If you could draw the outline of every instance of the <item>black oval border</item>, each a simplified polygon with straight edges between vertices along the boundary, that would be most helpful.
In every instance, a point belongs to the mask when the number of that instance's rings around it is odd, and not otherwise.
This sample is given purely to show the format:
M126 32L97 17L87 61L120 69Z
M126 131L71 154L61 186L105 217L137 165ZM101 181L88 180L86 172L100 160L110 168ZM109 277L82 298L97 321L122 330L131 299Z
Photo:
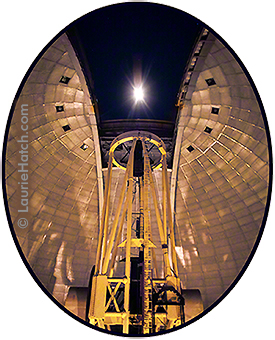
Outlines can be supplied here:
M266 115L262 101L253 80L243 63L235 52L219 34L217 34L214 30L199 19L180 9L171 6L148 2L145 3L174 9L187 14L195 19L215 36L230 52L238 63L245 74L253 90L258 102L264 122L268 145L269 163L269 180L267 200L264 214L257 238L249 256L241 270L229 287L223 292L221 296L199 315L182 325L166 331L161 331L157 333L147 334L135 336L131 334L117 333L104 330L94 326L80 318L68 310L59 302L55 299L43 285L33 271L26 258L20 246L10 217L5 180L5 174L6 152L8 135L14 110L17 102L24 86L30 74L35 66L49 47L77 21L90 13L95 13L109 7L131 4L128 2L104 6L87 13L76 19L59 32L41 51L30 66L22 80L14 98L9 114L4 136L4 140L2 152L2 187L5 210L9 226L13 239L21 258L27 269L35 281L45 294L62 310L77 321L97 331L111 335L116 335L124 337L151 337L170 333L182 329L198 320L207 314L221 302L231 291L234 288L245 272L252 260L258 247L263 234L267 219L270 206L273 180L273 163L271 137ZM145 2L139 2L141 5Z

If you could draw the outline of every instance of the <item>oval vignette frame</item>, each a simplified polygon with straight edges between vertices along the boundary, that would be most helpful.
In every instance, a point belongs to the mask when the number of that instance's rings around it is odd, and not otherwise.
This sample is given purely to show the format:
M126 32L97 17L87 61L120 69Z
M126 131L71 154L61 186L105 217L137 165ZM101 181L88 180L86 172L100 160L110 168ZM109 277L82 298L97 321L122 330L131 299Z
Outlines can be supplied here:
M266 126L266 131L269 145L270 165L269 167L270 171L269 192L268 197L265 213L256 244L252 250L250 255L244 266L228 289L224 292L222 296L213 303L210 307L197 317L191 321L192 323L202 316L203 316L216 306L231 290L239 280L243 274L249 264L251 260L254 255L260 240L266 221L267 214L270 201L271 186L272 178L272 171L271 146L269 132L267 122L265 121ZM22 259L35 280L42 289L60 308L64 310L70 315L79 321L87 324L73 314L69 312L59 303L55 300L52 296L44 287L36 276L35 276L31 267L25 258L20 247L15 234L12 227L11 221L8 215L9 222L13 236L15 242ZM246 75L249 79L251 85L257 98L263 114L263 118L266 119L261 101L257 91L252 80L246 70L237 56L233 53L234 57L239 63L245 71ZM31 67L33 67L40 58L47 47L51 45L53 41L57 38L55 37L44 49L39 55L36 59ZM20 93L20 89L22 89L24 80L26 79L27 75L26 75L23 80L18 91L18 95ZM224 45L228 47L231 53L233 52L219 36L219 40L223 42ZM7 134L5 137L5 144L7 139ZM187 322L184 326L188 325L190 322ZM11 119L11 113L9 119L9 123ZM29 68L28 73L32 70ZM7 210L7 204L5 201L6 208ZM4 148L4 154L5 150L6 144ZM211 32L213 32L210 27ZM58 35L62 34L60 32Z

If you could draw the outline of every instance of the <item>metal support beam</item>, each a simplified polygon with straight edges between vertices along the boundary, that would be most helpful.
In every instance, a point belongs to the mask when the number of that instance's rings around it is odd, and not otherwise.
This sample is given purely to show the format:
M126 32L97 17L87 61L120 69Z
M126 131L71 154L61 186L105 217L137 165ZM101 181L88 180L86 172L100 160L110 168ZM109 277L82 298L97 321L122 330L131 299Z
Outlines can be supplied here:
M131 255L131 237L132 215L132 204L133 182L133 173L134 155L134 151L136 143L136 140L134 140L132 149L131 150L129 160L128 162L129 166L128 189L127 198L125 203L128 207L127 214L127 234L126 251L126 255L125 274L127 281L125 285L124 302L124 309L126 313L126 316L123 321L123 333L129 333L129 322L130 312L129 308L130 290L130 275L131 265L130 261Z
M109 215L108 211L110 196L112 168L113 152L110 152L109 157L108 167L108 171L106 185L104 197L103 209L102 216L100 224L100 228L99 235L97 253L96 257L95 272L96 273L101 270L101 266L102 260L104 257L104 252L102 249L103 242L105 244L103 240L106 234L107 222Z
M111 231L111 235L110 235L108 247L106 251L106 254L104 254L104 260L102 270L103 275L107 272L108 266L109 261L117 229L119 218L121 211L122 206L125 195L125 189L126 191L128 181L130 181L133 176L134 175L130 172L132 171L133 173L133 158L135 146L136 141L134 141L132 149L130 155L130 159L127 165L126 173L125 174L121 191L118 205L116 209L116 212ZM127 205L125 202L125 206L127 207ZM128 207L128 210L130 210L130 207ZM130 190L130 187L127 189ZM106 240L107 242L107 238L106 236Z
M150 238L150 234L149 230L150 226L149 205L149 197L150 175L150 164L147 150L145 145L143 141L142 141L144 160L144 264L143 287L144 288L143 295L143 334L149 334L152 327L152 287L151 280L152 276L151 263L151 257L149 245Z
M175 244L174 227L172 215L171 204L169 187L168 180L167 170L166 155L164 155L162 165L163 165L164 179L166 198L165 197L164 200L166 199L168 216L168 221L170 236L171 245L170 249L172 257L173 269L176 276L178 277L178 270L176 253L175 248Z
M135 319L136 325L142 328L142 334L149 334L159 329L163 323L167 329L180 324L183 319L180 314L180 307L175 303L156 301L155 306L162 304L166 309L166 313L160 312L156 317L153 302L153 288L161 291L165 285L171 289L164 294L172 297L174 290L179 292L180 282L178 276L177 258L175 248L175 240L168 179L165 148L163 142L157 137L152 137L152 134L133 132L132 136L128 134L114 140L110 148L108 168L98 243L95 274L93 278L89 313L88 315L90 323L99 327L111 330L113 325L120 325L123 333L129 334L131 320ZM142 276L141 269L136 269L135 282L139 281L142 298L142 311L139 316L131 315L130 298L139 298L139 296L130 296L131 290L131 257L135 254L133 261L143 261L138 263L142 266ZM110 221L112 172L113 164L125 170L125 174L119 196L112 224ZM152 198L162 250L164 269L164 277L159 277L155 247L152 237L152 232L150 204ZM116 147L123 143L129 143L126 149L130 151L127 166L115 158ZM153 169L162 168L162 206L159 205L154 178ZM123 277L114 277L116 259L119 251L126 257L121 264L125 263ZM149 153L153 146L159 153L159 162L155 165L150 164ZM132 230L137 214L140 218L136 224L136 234ZM125 235L126 239L122 240L123 229L126 222ZM139 184L139 190L134 190L134 182ZM136 257L137 251L132 248L139 249L139 257ZM137 173L135 164L139 164ZM134 204L134 195L138 195ZM140 171L140 164L144 166ZM152 276L154 270L156 278Z
M157 222L158 227L161 241L162 249L164 260L164 275L165 277L172 274L171 273L169 261L168 252L167 238L165 238L165 235L167 235L167 231L164 229L167 227L165 222L164 222L166 218L166 215L163 216L163 221L161 220L161 216L158 205L155 186L154 184L152 172L151 171L149 172L150 176L150 183L154 206L156 214ZM165 213L166 211L166 204L162 204L165 206ZM165 191L163 191L163 196L165 196Z

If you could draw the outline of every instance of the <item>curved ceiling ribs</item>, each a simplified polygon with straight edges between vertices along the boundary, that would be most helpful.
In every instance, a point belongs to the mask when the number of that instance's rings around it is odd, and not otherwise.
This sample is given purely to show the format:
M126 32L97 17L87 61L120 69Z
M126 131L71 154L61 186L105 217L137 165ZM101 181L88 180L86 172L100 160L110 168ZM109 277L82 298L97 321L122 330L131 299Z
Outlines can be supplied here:
M175 212L177 250L181 279L186 288L197 288L201 290L205 307L211 305L235 279L248 257L259 231L265 209L268 189L269 170L268 146L263 117L253 90L244 72L225 46L205 29L200 37L187 67L180 91L173 169L171 175L171 197ZM69 285L87 286L89 273L94 263L96 254L100 208L102 204L103 180L98 132L94 111L81 67L66 35L62 35L48 49L31 72L16 103L8 137L6 160L6 182L10 212L17 237L24 254L38 278L51 293L63 304ZM18 165L19 160L20 117L22 104L28 104L28 135L30 160L28 174L30 179L29 202L30 221L27 228L21 230L15 223L19 217L16 197L20 196ZM111 195L114 208L123 172L116 168L115 188ZM155 174L159 197L162 196L160 169ZM152 216L152 234L157 230L155 216Z
M8 198L12 221L16 222L18 214L18 209L16 197L20 196L18 165L18 140L20 136L20 113L22 104L28 104L28 128L29 156L32 160L28 162L29 190L29 215L31 219L27 228L21 229L15 224L19 243L27 259L35 273L44 285L59 301L63 302L67 287L72 284L81 285L86 285L89 273L94 262L95 252L97 241L99 208L103 190L102 184L101 158L99 148L97 127L93 108L82 71L67 36L64 34L49 47L31 72L17 101L8 137L6 166Z
M172 193L175 204L175 214L178 242L178 250L181 263L181 273L187 288L199 288L203 295L205 308L214 302L225 290L238 274L248 257L258 234L262 221L268 192L269 162L267 138L262 114L256 97L247 77L235 59L224 45L208 31L204 30L188 66L180 91L177 137L172 178Z

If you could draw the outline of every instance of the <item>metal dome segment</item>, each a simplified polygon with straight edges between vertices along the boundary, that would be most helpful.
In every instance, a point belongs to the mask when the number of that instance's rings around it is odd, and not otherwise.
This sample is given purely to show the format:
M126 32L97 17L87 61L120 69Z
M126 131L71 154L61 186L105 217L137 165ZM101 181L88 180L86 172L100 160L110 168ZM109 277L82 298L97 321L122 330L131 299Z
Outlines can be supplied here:
M233 51L222 40L209 30L204 30L196 37L197 43L187 65L183 59L180 63L185 71L178 95L176 120L167 121L155 110L158 120L150 116L139 118L122 114L122 107L118 110L119 115L100 120L102 112L93 92L93 81L98 92L100 81L88 78L89 65L83 63L75 47L65 34L56 39L29 71L15 100L6 134L7 141L4 172L7 210L13 235L22 256L36 280L56 302L86 323L85 309L75 304L74 298L86 295L92 265L99 262L97 255L98 246L105 248L109 245L101 242L100 222L108 209L110 213L104 222L109 236L120 212L130 221L130 211L119 209L120 196L132 190L139 192L139 185L146 178L146 186L153 195L146 203L150 212L150 226L154 242L148 240L148 245L154 244L156 277L161 278L166 267L163 264L163 237L159 235L159 211L165 213L163 201L167 201L166 214L167 235L172 235L168 227L172 218L178 276L186 291L195 290L192 301L198 300L196 292L200 292L205 310L210 310L225 297L244 272L253 256L261 237L270 202L272 171L272 157L269 132L263 107L252 80ZM124 276L119 267L126 247L135 248L135 256L144 243L139 236L127 244L125 237L128 226L126 222L116 227L122 228L121 237L115 238L119 258L111 276ZM131 151L134 157L134 176L125 181ZM188 307L189 296L185 295L185 321L192 317L188 310L198 310L195 305ZM160 290L155 302L164 302L163 296L172 289ZM105 268L110 258L109 251L98 266ZM116 298L114 280L106 292ZM139 224L134 211L132 219L134 229L139 230ZM162 104L167 99L166 95L154 98ZM103 207L104 195L109 197L108 207ZM139 202L137 197L132 206L138 210ZM109 308L114 308L114 300L109 300ZM111 91L104 91L109 98ZM107 180L112 174L112 183ZM120 288L126 285L123 279ZM112 250L112 261L116 258ZM162 305L155 309L160 312ZM105 331L110 330L106 324Z

